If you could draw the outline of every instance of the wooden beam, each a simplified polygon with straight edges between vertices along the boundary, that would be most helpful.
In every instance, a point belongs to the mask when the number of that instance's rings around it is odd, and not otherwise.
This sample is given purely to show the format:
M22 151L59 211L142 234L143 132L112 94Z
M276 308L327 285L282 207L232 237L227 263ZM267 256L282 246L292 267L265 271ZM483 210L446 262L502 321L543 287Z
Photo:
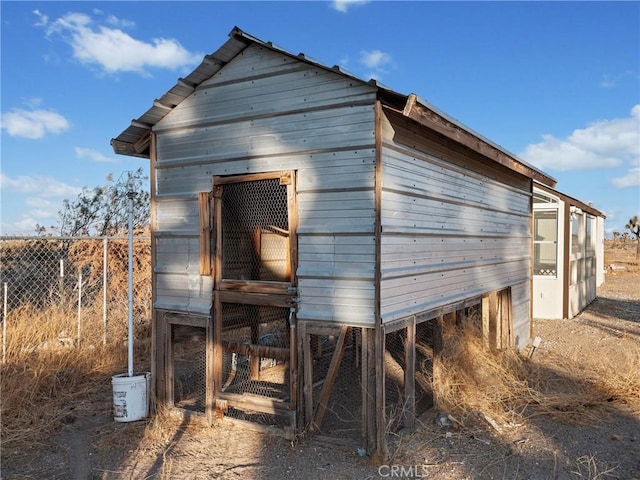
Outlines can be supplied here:
M214 183L217 185L221 185L245 182L249 182L272 179L280 179L281 184L289 184L291 181L291 171L277 171L275 172L267 172L263 173L229 176L218 176L214 177Z
M499 349L505 349L515 346L512 340L513 336L512 302L511 297L511 288L506 288L500 292L500 330Z
M490 300L488 295L482 296L481 311L482 327L482 331L483 349L488 350L490 346L489 334L490 312Z
M349 332L351 327L343 326L341 329L333 356L328 369L326 378L319 396L318 405L314 415L313 420L310 426L310 431L315 431L319 429L323 419L337 376L343 358Z
M289 361L290 348L266 346L257 344L248 344L223 340L222 344L224 351L235 353L245 356L258 358L262 357L266 358L270 358L282 361Z
M213 326L213 392L214 401L219 397L222 385L222 367L223 359L222 336L222 303L220 300L218 292L214 292L214 303Z
M362 442L368 454L374 453L376 446L376 399L375 354L375 329L362 327L361 332L362 340L361 361L361 391L362 397L361 401L362 407Z
M299 387L299 374L303 371L299 369L298 356L298 352L299 344L298 340L297 321L294 308L290 309L289 323L289 349L290 353L289 362L289 378L290 398L291 406L295 412L293 416L292 414L290 427L294 433L298 433L298 425L299 413L298 409Z
M295 304L294 300L291 295L273 295L250 293L231 291L219 291L220 298L222 303L232 303L253 305L260 306L270 306L288 308Z
M229 291L234 291L248 293L264 294L287 295L291 295L291 284L288 282L260 281L248 281L221 279L220 282L220 290Z
M304 379L303 393L304 403L304 423L309 424L313 418L313 358L311 348L310 333L307 332L306 327L306 322L303 322L300 328L300 335L302 336L304 373L303 377Z
M212 267L211 246L211 224L210 220L211 216L210 201L211 192L201 192L198 194L199 216L199 263L200 275L211 275Z
M375 415L376 441L376 449L375 454L378 461L384 462L389 458L386 435L385 388L385 331L382 324L381 303L382 255L381 251L382 225L382 185L383 181L382 166L383 149L382 140L383 135L382 128L382 104L379 99L375 105L375 194L375 252L374 311L375 329L374 333L375 371L375 412L368 412Z
M205 360L205 415L209 424L212 425L214 421L215 398L213 386L216 384L216 373L215 369L216 363L215 358L216 352L214 348L214 331L215 329L213 315L211 315L206 325Z

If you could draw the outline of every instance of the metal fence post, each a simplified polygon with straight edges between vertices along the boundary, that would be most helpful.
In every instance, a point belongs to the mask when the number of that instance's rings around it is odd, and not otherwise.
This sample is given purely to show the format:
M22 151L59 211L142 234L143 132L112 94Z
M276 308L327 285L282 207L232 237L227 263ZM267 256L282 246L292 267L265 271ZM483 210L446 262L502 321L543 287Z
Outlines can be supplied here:
M4 295L3 318L3 343L2 364L6 363L6 339L7 333L6 335L7 327L7 291L8 287L7 282L4 282Z
M82 285L82 271L80 270L78 278L78 306L77 311L78 309L77 316L77 345L80 346L81 336L81 307Z
M64 306L64 259L60 258L59 263L59 286L60 304Z
M106 345L107 341L107 271L108 249L108 241L105 237L103 240L103 345Z

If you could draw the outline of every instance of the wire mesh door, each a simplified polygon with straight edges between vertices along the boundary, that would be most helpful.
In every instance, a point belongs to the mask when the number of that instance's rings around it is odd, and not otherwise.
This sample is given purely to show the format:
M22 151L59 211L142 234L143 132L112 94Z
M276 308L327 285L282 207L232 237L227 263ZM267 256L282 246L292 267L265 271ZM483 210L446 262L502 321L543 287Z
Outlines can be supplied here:
M214 396L216 409L230 416L261 423L294 427L296 399L296 342L294 333L295 261L295 220L293 174L289 172L214 178L215 263L214 322Z

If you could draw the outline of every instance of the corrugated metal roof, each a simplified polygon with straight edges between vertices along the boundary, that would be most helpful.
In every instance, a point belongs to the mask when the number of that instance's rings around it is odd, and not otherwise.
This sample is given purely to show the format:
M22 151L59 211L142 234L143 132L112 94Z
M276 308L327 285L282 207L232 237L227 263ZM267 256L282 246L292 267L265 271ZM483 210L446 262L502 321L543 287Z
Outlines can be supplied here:
M149 158L149 133L154 125L185 99L203 82L210 78L251 44L257 44L292 57L304 62L326 70L331 70L363 83L368 83L377 88L380 98L387 103L401 110L412 97L420 107L451 125L457 128L505 156L528 172L530 177L551 187L555 186L556 180L467 127L457 120L447 115L414 94L408 95L401 94L383 86L374 80L366 81L346 71L338 66L329 67L314 60L303 53L296 55L269 42L263 41L243 31L235 26L229 34L229 39L215 52L205 57L199 66L185 78L178 79L177 83L159 99L154 100L153 105L119 135L111 140L112 149L117 154Z

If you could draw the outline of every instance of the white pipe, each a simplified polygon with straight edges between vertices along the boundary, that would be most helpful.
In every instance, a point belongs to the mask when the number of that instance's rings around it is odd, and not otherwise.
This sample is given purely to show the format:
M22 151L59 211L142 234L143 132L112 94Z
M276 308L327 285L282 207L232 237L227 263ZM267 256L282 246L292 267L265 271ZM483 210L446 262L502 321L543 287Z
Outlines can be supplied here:
M129 212L128 225L128 305L128 376L133 377L133 199L136 193L130 190L127 194L128 198L128 208Z

